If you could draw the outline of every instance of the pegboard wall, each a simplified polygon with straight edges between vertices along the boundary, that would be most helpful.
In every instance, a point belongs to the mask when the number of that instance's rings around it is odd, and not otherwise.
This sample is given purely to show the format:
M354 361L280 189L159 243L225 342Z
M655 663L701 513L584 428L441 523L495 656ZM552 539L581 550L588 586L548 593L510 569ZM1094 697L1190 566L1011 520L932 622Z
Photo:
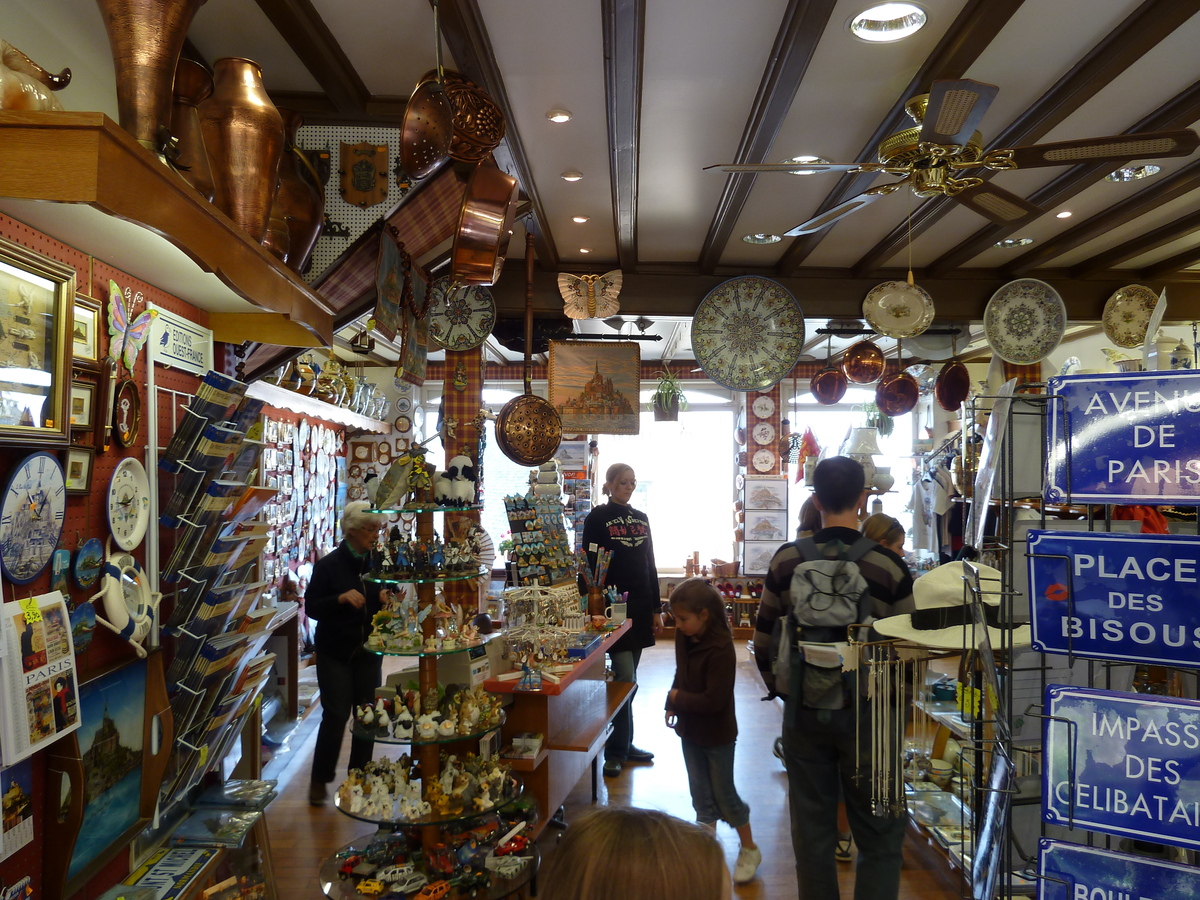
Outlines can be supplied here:
M316 278L374 222L395 205L403 195L396 176L400 155L400 130L388 128L359 128L328 126L304 126L298 132L297 145L305 149L327 149L330 156L330 175L324 187L327 225L314 246L311 265L305 278L310 281ZM384 201L364 209L344 201L339 193L340 143L354 144L365 142L389 146L388 193ZM334 235L328 234L332 228Z

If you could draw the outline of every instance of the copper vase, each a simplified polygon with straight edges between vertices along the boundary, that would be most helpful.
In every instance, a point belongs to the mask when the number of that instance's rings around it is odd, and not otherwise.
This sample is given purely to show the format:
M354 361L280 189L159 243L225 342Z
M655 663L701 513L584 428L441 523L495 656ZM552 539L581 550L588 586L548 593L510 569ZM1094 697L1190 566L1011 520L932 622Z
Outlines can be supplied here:
M264 89L259 64L242 58L222 58L214 63L214 90L212 96L200 105L199 110L205 146L209 156L214 182L214 203L255 241L261 243L266 233L277 180L283 141L283 120Z
M284 123L284 147L279 169L279 183L276 202L287 222L289 237L288 265L298 273L303 271L322 226L324 207L324 195L319 178L308 159L296 145L297 133L303 122L302 116L293 110L279 109Z
M146 147L157 151L163 141L159 129L167 127L171 119L172 85L181 49L194 15L206 0L97 0L107 32L116 72L117 99L120 125Z
M278 193L269 213L267 230L262 242L264 247L281 262L287 264L290 259L290 238L289 229L290 223L280 207Z
M214 184L208 156L204 144L199 114L198 105L209 97L213 90L213 80L207 69L199 63L186 58L179 61L174 81L171 123L171 134L177 141L177 154L174 161L181 176L211 203L214 196Z

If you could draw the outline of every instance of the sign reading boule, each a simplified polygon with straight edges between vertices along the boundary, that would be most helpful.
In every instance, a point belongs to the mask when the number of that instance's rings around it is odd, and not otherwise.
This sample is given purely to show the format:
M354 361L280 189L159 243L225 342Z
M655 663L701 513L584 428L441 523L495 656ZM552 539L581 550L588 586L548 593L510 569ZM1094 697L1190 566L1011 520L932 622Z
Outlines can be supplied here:
M1193 900L1196 891L1198 870L1189 866L1093 847L1067 843L1043 838L1039 843L1038 864L1038 900Z

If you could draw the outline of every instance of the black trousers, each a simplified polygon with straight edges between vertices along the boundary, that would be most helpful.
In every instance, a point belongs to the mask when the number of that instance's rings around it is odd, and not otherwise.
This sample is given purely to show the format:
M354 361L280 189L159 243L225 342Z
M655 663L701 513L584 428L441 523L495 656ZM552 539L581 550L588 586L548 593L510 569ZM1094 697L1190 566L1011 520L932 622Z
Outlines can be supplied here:
M318 653L316 667L322 714L314 751L311 778L313 782L329 783L335 780L340 749L354 706L358 704L374 702L375 690L381 683L382 657L358 648L349 660L340 660ZM348 769L361 768L373 757L373 740L352 736Z

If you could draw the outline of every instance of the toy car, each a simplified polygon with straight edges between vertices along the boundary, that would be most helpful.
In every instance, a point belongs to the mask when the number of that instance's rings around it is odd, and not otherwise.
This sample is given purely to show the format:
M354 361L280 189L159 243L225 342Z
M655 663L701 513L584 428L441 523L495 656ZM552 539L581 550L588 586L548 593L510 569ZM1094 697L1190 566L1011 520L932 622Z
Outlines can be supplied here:
M440 880L429 884L416 896L416 900L440 900L446 896L450 889L450 884L444 880Z
M524 851L528 844L528 837L522 834L518 834L502 845L494 850L494 856L500 856L518 854Z
M377 896L383 894L388 890L388 886L382 881L375 879L364 879L356 885L356 891L365 896Z
M363 856L355 854L345 858L339 868L339 877L344 879L353 874L354 867L363 861Z
M498 862L495 867L495 871L498 876L502 878L512 878L518 875L530 861L530 857L512 856L507 856Z
M400 881L410 876L414 873L414 866L410 863L395 865L389 865L375 873L374 877L379 880L390 883Z
M423 873L417 872L412 872L404 878L392 884L391 888L393 892L404 894L406 896L412 892L422 888L428 883L428 879Z

